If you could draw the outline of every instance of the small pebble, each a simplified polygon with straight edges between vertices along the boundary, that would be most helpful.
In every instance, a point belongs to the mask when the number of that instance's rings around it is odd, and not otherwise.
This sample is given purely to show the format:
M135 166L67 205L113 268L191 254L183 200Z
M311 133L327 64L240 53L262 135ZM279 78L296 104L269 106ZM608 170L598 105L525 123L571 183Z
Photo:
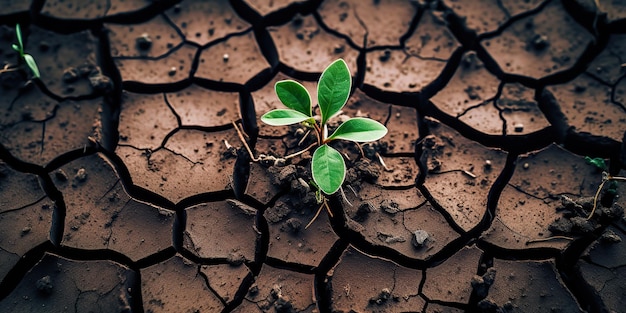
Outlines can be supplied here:
M152 46L152 40L148 34L146 33L144 33L140 36L136 38L136 42L138 49L143 50L149 50Z
M490 160L485 160L485 168L491 168L492 166L492 161Z
M83 168L79 168L77 172L74 177L75 180L79 182L83 182L86 181L87 177L87 173L85 169Z
M229 60L229 53L228 55L227 53L223 55L223 60L224 62L228 62Z
M542 35L536 34L532 39L532 43L533 47L537 50L544 50L549 44L548 38L544 35Z
M391 50L387 49L385 49L383 53L379 58L379 59L381 62L385 62L389 60L391 56Z
M168 70L168 75L170 76L174 76L176 74L177 70L177 68L175 67L171 67L169 71Z
M529 169L529 163L524 163L523 165L523 169L526 169L524 170Z
M68 67L70 68L65 69L63 73L62 79L64 83L69 83L76 82L80 77L80 76L77 69L73 67Z
M425 230L417 230L413 233L412 244L413 244L415 248L422 248L426 243L429 240L430 236Z
M31 227L27 226L23 228L22 227L22 231L21 229L22 236L27 234L31 231Z
M524 125L522 123L518 123L514 125L514 131L517 133L523 132L524 128Z

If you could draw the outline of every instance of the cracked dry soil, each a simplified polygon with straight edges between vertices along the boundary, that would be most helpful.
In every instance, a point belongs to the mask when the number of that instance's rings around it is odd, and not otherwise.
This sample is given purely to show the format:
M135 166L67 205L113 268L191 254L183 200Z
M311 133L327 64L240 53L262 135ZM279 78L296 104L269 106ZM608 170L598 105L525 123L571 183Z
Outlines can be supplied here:
M626 175L626 69L626 1L490 0L327 0L214 0L210 1L36 0L30 2L4 1L0 9L0 58L4 65L16 63L14 24L22 24L27 50L39 64L43 79L29 82L20 71L0 74L0 312L603 312L626 312L626 222L624 215L626 185L601 194L600 206L589 220L594 195L602 179L601 171L585 162L584 156L605 158L610 175ZM318 207L308 185L310 154L305 154L285 164L254 163L245 151L232 122L243 128L255 155L284 156L305 147L314 139L299 127L270 127L258 122L261 114L279 105L272 86L280 79L299 79L315 96L315 83L324 67L336 58L344 58L352 71L355 86L343 114L373 118L388 126L389 134L377 143L362 146L363 154L352 144L339 144L349 166L344 198L330 197L330 210L305 229Z

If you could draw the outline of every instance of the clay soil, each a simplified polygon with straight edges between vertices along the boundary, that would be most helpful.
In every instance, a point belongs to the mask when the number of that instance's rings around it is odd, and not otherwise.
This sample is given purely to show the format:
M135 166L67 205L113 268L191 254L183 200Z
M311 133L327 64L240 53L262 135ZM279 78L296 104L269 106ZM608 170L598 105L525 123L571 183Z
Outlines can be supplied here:
M42 0L4 2L0 9L0 59L8 70L18 65L18 55L9 47L16 42L14 24L22 24L26 49L38 63L42 78L32 80L24 68L0 73L0 312L626 312L626 183L605 185L592 216L593 197L602 180L602 170L586 162L585 157L604 159L608 175L626 176L626 26L626 1L491 0L467 1L343 0L206 1ZM319 208L310 185L310 152L281 163L270 160L301 150L315 140L302 126L272 127L260 123L261 114L281 106L272 88L277 80L301 80L316 100L316 82L323 69L337 58L345 59L353 76L353 92L339 119L363 115L384 123L390 132L378 142L358 147L351 143L337 143L349 167L342 194L329 197L329 207L305 230ZM242 129L254 155L248 153L234 126Z

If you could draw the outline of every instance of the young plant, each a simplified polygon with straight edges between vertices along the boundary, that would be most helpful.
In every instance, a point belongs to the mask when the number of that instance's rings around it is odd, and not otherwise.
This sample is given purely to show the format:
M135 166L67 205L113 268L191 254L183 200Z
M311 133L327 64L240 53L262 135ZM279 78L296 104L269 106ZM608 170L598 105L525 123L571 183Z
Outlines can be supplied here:
M12 44L12 49L19 53L19 63L25 63L30 70L34 78L40 78L40 73L37 65L32 55L25 53L23 41L22 36L21 28L19 24L16 25L16 30L17 44ZM17 70L17 68L11 69L6 67L1 71L5 72Z
M275 91L279 99L287 108L273 110L264 114L260 119L266 124L276 126L289 125L299 123L313 130L317 138L317 146L312 157L311 164L313 183L314 187L318 188L318 200L326 205L326 199L324 195L332 195L340 189L344 181L346 173L346 166L341 153L328 144L335 140L345 140L357 142L368 142L378 140L387 134L387 128L379 122L368 118L358 117L349 119L336 128L332 134L328 135L328 123L334 116L338 115L347 102L351 88L351 75L346 63L342 58L331 63L323 72L317 85L319 116L315 115L314 109L310 95L303 85L293 80L285 80L275 83Z
M626 182L626 177L615 176L611 176L608 172L608 167L605 162L603 158L595 158L585 157L585 161L589 164L594 166L602 171L602 181L598 188L594 197L593 207L591 212L587 219L587 220L591 219L594 214L597 207L597 201L602 190L606 183L610 183L607 192L615 194L617 193L617 182L619 181Z

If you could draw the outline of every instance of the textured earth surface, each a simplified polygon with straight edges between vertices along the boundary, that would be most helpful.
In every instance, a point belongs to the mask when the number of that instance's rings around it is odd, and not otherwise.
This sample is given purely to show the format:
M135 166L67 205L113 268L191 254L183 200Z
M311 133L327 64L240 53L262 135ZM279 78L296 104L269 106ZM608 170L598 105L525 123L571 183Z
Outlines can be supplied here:
M593 197L603 180L602 170L613 176L626 176L626 1L480 0L327 0L188 0L184 1L112 0L3 1L0 9L0 151L0 312L607 312L626 312L626 183L606 183L592 215ZM324 68L338 57L346 60L353 77L353 91L341 117L366 116L384 123L390 132L376 144L339 144L349 168L343 194L329 197L329 207L306 229L319 207L309 185L309 152L283 163L253 162L260 155L279 157L299 151L315 139L304 128L264 126L257 117L280 105L272 86L283 78L302 81L316 99L316 82ZM15 24L21 23L26 49L38 63L42 79L30 80L11 44L16 43ZM606 169L591 165L584 157L605 159ZM236 129L240 129L253 154L248 153Z

